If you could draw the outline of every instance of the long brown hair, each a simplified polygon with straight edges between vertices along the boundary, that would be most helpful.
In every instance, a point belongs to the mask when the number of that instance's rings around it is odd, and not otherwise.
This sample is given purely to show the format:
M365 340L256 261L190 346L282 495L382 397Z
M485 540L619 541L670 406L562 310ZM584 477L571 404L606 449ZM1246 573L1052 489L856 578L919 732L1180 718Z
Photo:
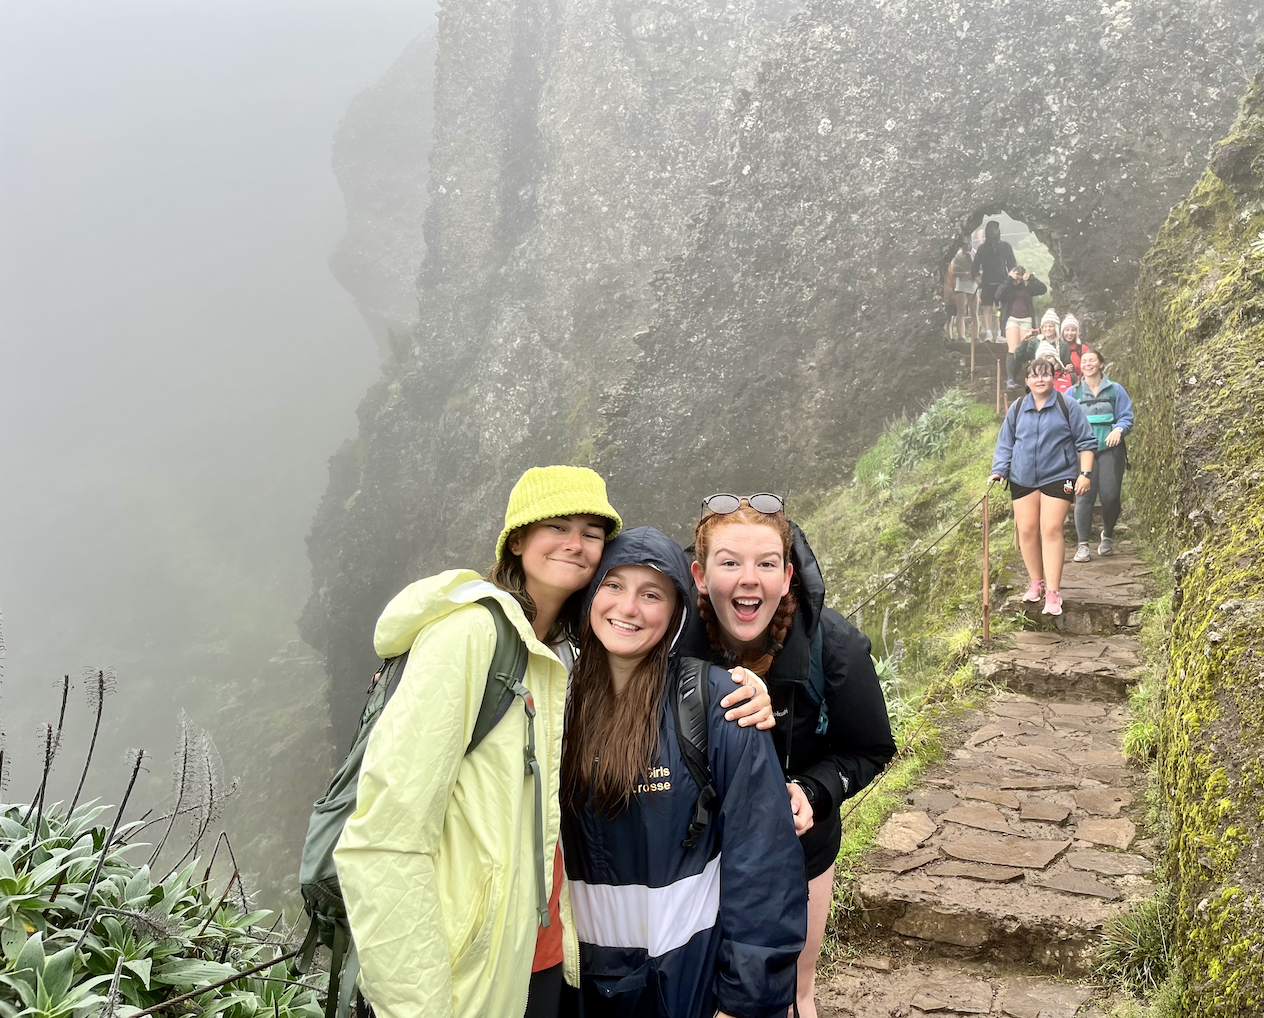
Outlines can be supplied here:
M531 524L513 530L506 538L500 555L487 574L487 580L500 589L506 591L519 603L528 622L534 624L538 609L526 588L526 576L521 556L511 551L511 547L519 536L525 535ZM585 590L581 588L566 600L549 630L543 642L550 647L565 638L574 641L578 637Z
M680 594L664 636L638 666L620 694L615 693L608 668L608 652L594 634L587 619L583 622L580 653L572 676L562 750L561 795L564 808L572 808L578 795L586 797L597 811L613 818L623 811L640 784L646 782L657 755L659 724L673 638L680 628L685 606Z
M723 633L709 596L699 593L697 603L700 616L704 623L713 650L724 658L749 669L761 677L766 676L776 655L782 648L791 628L798 605L792 587L782 598L770 624L764 649L748 648L735 655L728 648L723 639ZM783 512L772 514L761 513L746 504L731 514L707 514L695 526L695 557L705 572L707 557L714 532L725 525L743 523L766 526L776 531L782 539L783 560L789 565L794 534Z

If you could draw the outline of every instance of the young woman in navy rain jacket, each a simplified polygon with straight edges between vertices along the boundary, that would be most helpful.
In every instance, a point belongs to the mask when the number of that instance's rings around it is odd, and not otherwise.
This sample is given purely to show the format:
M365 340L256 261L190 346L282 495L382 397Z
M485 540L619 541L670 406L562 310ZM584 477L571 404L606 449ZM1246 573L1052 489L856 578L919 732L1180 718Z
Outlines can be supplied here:
M1031 582L1021 600L1032 603L1044 602L1043 614L1062 615L1060 587L1064 555L1063 527L1069 509L1076 496L1089 491L1097 439L1079 402L1053 390L1054 366L1050 360L1038 359L1028 365L1026 376L1029 393L1011 407L1002 424L995 449L991 480L1008 479L1021 551Z
M673 650L690 614L688 559L674 541L653 528L635 528L609 543L590 589L581 649L573 677L562 763L562 840L575 928L579 937L582 1013L603 1018L781 1018L794 1001L795 965L806 935L806 903L803 859L772 739L765 731L726 723L720 701L732 688L733 677L717 666L706 671L708 760L719 801L693 847L683 847L700 793L684 760L671 708L681 661Z
M815 970L830 905L835 862L841 842L840 804L868 785L896 753L881 687L870 654L870 641L836 612L824 606L826 584L803 533L786 518L781 497L765 493L742 498L725 494L708 497L695 532L695 562L692 567L698 594L696 618L691 619L681 642L682 654L708 659L725 667L741 664L767 680L777 723L771 734L792 799L809 888L808 933L797 971L797 1004L802 1018L817 1018L814 1000Z

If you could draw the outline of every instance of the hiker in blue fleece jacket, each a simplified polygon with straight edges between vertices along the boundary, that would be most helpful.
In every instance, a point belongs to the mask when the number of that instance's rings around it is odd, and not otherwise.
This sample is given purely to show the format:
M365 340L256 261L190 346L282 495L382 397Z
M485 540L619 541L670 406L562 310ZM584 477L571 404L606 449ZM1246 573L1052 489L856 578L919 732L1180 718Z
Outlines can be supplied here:
M1021 600L1031 603L1044 602L1043 614L1062 615L1060 587L1064 553L1063 525L1075 496L1089 491L1097 439L1080 404L1053 389L1055 365L1048 359L1037 359L1027 366L1028 394L1011 406L1000 429L992 466L991 480L1008 480L1022 555L1032 582Z

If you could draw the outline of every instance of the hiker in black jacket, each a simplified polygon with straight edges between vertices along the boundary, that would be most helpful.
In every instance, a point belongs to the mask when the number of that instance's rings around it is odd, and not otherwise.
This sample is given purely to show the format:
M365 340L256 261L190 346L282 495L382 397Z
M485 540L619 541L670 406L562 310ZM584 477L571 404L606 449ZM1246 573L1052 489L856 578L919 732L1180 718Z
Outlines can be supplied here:
M979 283L980 315L986 326L985 339L990 342L993 338L993 330L995 325L997 339L1001 339L1000 327L997 323L995 311L997 290L1017 263L1012 246L1001 239L1000 223L996 219L987 223L984 230L985 238L975 253L972 268L972 276Z
M766 493L748 496L714 495L703 502L703 515L696 528L693 574L698 594L698 615L690 621L682 638L681 654L704 657L727 668L740 663L768 681L777 723L771 734L787 781L791 783L809 885L808 938L798 966L798 1009L803 1018L816 1018L814 995L815 972L831 898L834 866L841 842L840 804L869 784L896 753L881 687L870 654L870 641L836 612L824 606L825 588L821 572L802 532L786 518L782 499Z
M579 941L583 1013L611 1018L783 1018L793 1001L797 960L808 921L803 861L772 740L767 732L727 723L721 701L734 682L727 670L677 654L682 625L690 616L689 560L674 541L651 527L625 531L609 543L588 594L581 648L572 681L562 760L562 837L571 915Z
M1020 342L1026 339L1033 332L1035 303L1033 298L1048 292L1046 285L1021 266L1015 266L1004 283L997 288L996 297L1001 309L1001 326L1004 332L1008 350L1007 363L1008 377L1007 388L1016 388L1017 350Z

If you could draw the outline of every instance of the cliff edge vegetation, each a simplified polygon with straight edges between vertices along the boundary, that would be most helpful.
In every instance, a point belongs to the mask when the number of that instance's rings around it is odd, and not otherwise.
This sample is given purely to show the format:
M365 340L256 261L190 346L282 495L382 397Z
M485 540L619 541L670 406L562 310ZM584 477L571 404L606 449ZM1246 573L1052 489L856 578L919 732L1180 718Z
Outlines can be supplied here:
M1107 342L1107 354L1123 355L1125 383L1136 398L1138 424L1131 440L1131 496L1152 545L1175 562L1167 677L1159 713L1158 779L1171 830L1166 862L1177 905L1176 966L1181 1015L1227 1018L1264 1013L1264 699L1264 484L1264 131L1264 70L1252 83L1230 135L1213 148L1210 164L1186 200L1175 206L1141 268L1133 317Z

